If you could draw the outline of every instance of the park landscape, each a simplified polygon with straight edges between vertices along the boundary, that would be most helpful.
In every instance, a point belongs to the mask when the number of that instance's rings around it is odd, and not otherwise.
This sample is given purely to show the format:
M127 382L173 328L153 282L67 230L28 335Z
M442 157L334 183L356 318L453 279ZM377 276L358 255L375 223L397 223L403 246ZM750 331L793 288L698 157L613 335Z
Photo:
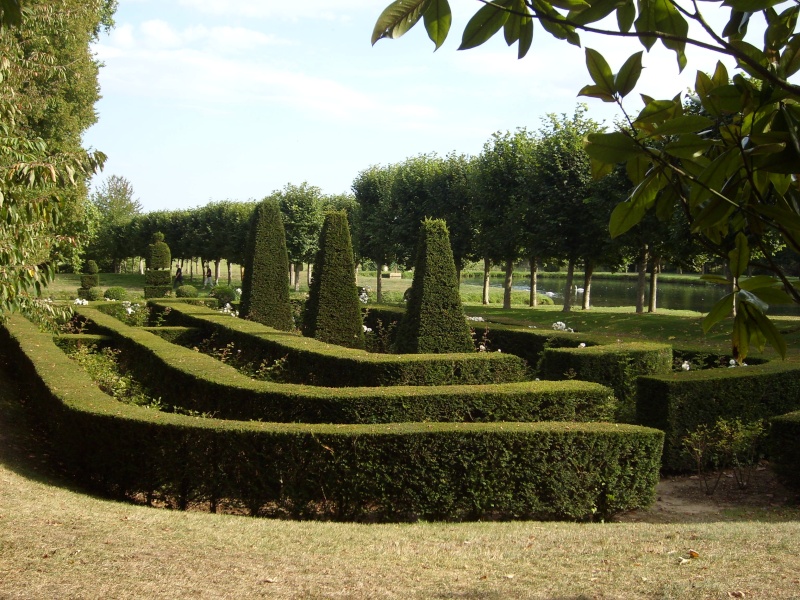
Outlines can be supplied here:
M796 88L787 80L797 69L796 9L734 2L723 45L752 79L729 78L723 66L699 81L688 104L653 100L620 131L606 133L579 108L572 117L549 116L537 133L495 134L478 157L420 155L401 164L366 168L353 180L353 195L325 196L314 186L290 184L259 202L218 202L193 210L141 214L127 180L113 176L90 199L82 185L105 157L81 152L79 134L94 115L61 122L74 136L30 138L36 121L10 101L16 85L38 77L25 62L5 64L3 118L8 130L3 197L0 356L0 594L10 597L156 597L531 598L790 598L798 596L799 317L770 313L772 305L796 301ZM616 10L621 31L634 27L645 48L659 38L681 59L689 14L670 2L652 6L571 3L569 15L524 2L486 4L466 27L463 49L479 45L503 28L507 42L527 53L534 16L563 39ZM83 7L74 21L56 19L44 4L1 3L2 43L23 51L37 38L15 37L20 28L85 41L112 24L113 2ZM380 15L372 40L398 37L420 20L438 47L450 27L447 1L398 1ZM699 270L705 273L687 277L726 290L709 310L665 310L656 305L661 272ZM615 75L599 53L587 50L588 96L618 103L635 87L643 55L633 55ZM605 269L631 272L636 281L636 305L600 308L591 303L591 284ZM762 11L769 25L764 52L740 44L751 11ZM502 268L500 293L489 287L492 265ZM462 283L470 269L483 275L481 288ZM562 293L536 291L552 277ZM522 277L528 289L515 292L511 281Z

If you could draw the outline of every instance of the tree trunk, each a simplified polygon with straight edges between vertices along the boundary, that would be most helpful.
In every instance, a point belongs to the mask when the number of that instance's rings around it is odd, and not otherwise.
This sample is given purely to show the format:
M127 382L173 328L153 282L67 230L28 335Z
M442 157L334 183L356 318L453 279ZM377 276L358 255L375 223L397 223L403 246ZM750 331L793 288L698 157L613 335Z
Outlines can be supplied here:
M299 292L300 286L299 280L302 266L302 263L296 262L294 265L294 288L293 288L295 292Z
M145 259L141 258L139 260L139 273L140 275L144 275L145 271L144 264L144 260Z
M216 259L214 262L215 266L214 281L214 286L218 285L219 279L219 275L221 259Z
M586 264L584 272L584 288L582 302L582 310L588 310L591 308L591 285L594 267L594 263L590 261L586 261Z
M573 286L574 277L575 259L570 257L568 264L567 280L565 286L563 312L570 312L572 304Z
M484 258L484 273L483 277L482 300L482 305L489 305L489 292L490 270L491 261L487 258Z
M655 313L657 309L657 281L660 270L660 260L657 258L653 258L650 273L650 279L648 313Z
M382 292L382 269L383 265L377 265L376 297L376 303L383 303Z
M538 292L537 288L538 270L538 261L537 257L531 257L530 262L530 289L529 306L534 307L538 306Z
M312 273L312 263L307 263L307 271L306 269L307 278L306 276L307 281L307 285L310 289Z
M648 257L648 248L647 244L644 244L641 249L639 259L637 266L638 270L636 304L636 313L640 314L644 312L644 308L646 284L646 276Z
M511 307L512 284L513 276L513 271L514 263L510 259L506 264L504 282L503 305L503 309L510 309Z
M229 260L226 264L227 264L227 278L228 286L232 286L232 281L231 264Z

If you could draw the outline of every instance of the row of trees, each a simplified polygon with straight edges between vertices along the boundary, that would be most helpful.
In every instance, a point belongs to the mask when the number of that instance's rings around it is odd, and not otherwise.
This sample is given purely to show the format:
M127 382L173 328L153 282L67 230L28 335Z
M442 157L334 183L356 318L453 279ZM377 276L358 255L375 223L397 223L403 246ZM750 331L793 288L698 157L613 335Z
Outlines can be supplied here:
M583 308L589 308L592 274L599 264L618 269L636 261L642 274L649 267L653 282L664 261L683 268L696 268L709 258L702 248L692 241L686 220L678 213L663 222L649 218L613 241L608 234L609 217L614 207L631 193L629 183L621 168L602 180L592 179L590 159L584 150L584 137L601 129L600 125L586 116L586 108L580 105L572 116L547 115L539 129L494 134L477 157L421 155L393 165L371 167L361 172L352 185L359 208L356 245L361 256L381 265L396 263L409 267L420 221L427 217L444 219L448 225L456 267L460 271L469 262L484 261L484 297L488 303L488 276L491 265L500 265L505 271L504 307L510 307L513 269L520 260L527 259L531 266L531 306L536 304L536 267L546 261L562 263L569 267L565 291L565 310L570 311L575 267L584 266ZM643 310L645 277L641 277L639 310ZM653 287L650 310L655 310L655 291Z

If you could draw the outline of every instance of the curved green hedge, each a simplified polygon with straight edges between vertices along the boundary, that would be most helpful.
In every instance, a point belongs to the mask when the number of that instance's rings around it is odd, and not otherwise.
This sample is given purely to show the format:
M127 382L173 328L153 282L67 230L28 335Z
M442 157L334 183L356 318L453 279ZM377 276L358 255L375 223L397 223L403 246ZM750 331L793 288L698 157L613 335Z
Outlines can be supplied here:
M666 344L634 342L567 348L543 348L538 369L539 376L544 379L555 380L578 377L582 380L595 382L611 387L619 401L619 409L615 421L635 423L637 388L637 381L640 376L671 373L672 364L672 347Z
M694 465L682 450L682 439L702 424L713 426L718 418L733 419L738 418L745 422L770 418L800 409L800 364L787 361L773 361L762 365L683 372L660 376L640 377L638 381L636 423L664 430L665 434L664 469L678 471L692 469Z
M166 319L169 324L200 328L215 334L218 341L225 343L233 342L236 348L257 357L275 360L284 358L288 381L336 387L363 386L473 384L513 382L528 379L526 364L519 357L502 353L484 353L425 355L397 355L373 354L360 350L327 344L314 339L276 330L248 320L237 319L209 309L175 302L158 302L151 304L158 310L171 309Z
M32 406L49 430L61 462L81 481L107 493L151 497L162 493L183 509L190 502L208 502L213 508L220 500L242 504L253 514L288 514L294 516L325 516L343 519L472 519L485 517L561 519L606 518L614 513L648 505L654 498L663 433L652 429L604 423L512 423L464 424L418 423L375 425L317 425L224 421L176 415L117 403L97 389L52 342L50 336L15 314L0 331L0 348L14 360L21 378L33 387Z
M94 324L94 329L112 337L128 358L127 366L142 382L154 388L171 403L184 408L228 419L253 419L286 422L327 423L380 423L414 421L483 421L546 420L598 421L612 419L616 405L611 390L597 384L585 382L520 382L490 385L402 386L327 388L310 385L288 384L255 381L214 358L174 344L145 330L129 326L93 308L79 307L79 312Z

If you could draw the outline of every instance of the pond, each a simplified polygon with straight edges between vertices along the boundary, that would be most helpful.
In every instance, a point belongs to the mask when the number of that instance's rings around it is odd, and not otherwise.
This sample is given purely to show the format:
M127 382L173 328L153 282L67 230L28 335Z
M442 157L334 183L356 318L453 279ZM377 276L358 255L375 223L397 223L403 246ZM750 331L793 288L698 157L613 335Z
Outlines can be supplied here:
M658 282L657 308L694 310L707 313L726 292L725 287L703 282L692 283ZM592 292L591 305L599 307L634 306L636 301L636 281L632 279L614 278L595 278L592 283ZM551 297L557 305L563 305L563 295L565 282L563 278L539 278L538 291ZM793 304L787 305L771 305L768 311L769 315L791 315L800 316L800 306ZM480 278L465 278L463 284L481 286L482 282ZM519 285L513 285L514 290L529 291L528 282L519 281ZM491 287L503 287L500 279L492 278ZM582 290L578 291L576 304L579 308L582 300ZM576 279L580 290L583 282L582 273Z

